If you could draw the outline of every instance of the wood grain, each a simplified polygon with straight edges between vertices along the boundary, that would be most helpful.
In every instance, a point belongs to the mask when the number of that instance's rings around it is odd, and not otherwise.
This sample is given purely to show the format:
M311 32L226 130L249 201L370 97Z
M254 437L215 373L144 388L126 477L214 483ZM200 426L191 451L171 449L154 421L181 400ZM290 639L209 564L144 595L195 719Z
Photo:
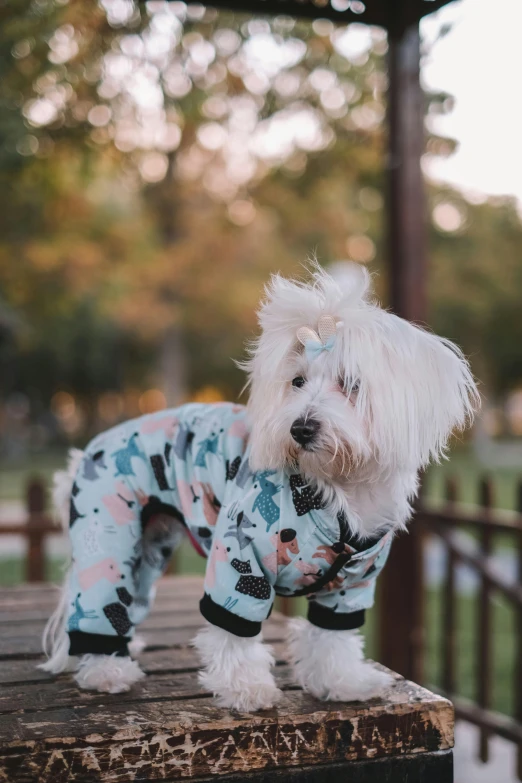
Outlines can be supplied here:
M78 690L69 674L52 677L34 668L41 655L37 635L41 628L41 617L20 616L19 604L26 613L44 610L34 605L40 590L16 589L3 596L4 603L0 645L4 658L0 660L0 783L84 783L229 778L240 781L257 773L268 781L272 773L321 765L326 767L364 760L391 759L448 750L453 745L453 710L450 702L398 677L384 699L363 703L337 704L319 702L299 690L284 659L284 621L277 614L265 624L264 637L274 642L278 663L274 672L284 695L278 708L251 715L221 709L198 683L196 654L189 644L202 620L197 612L201 580L165 579L144 635L151 646L139 658L149 676L126 693L115 696ZM43 597L54 599L57 594L50 591ZM9 625L8 613L19 622ZM184 597L182 611L178 601L181 593Z

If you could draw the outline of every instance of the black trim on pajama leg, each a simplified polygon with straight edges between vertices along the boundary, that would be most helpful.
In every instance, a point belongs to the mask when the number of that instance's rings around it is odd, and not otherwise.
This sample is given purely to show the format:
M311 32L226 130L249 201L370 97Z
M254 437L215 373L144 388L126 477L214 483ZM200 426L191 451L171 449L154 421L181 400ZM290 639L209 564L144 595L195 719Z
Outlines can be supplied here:
M213 601L211 597L206 592L200 602L200 611L203 617L210 623L240 637L253 637L258 635L261 631L261 622L250 621L239 616L231 612Z
M79 631L70 631L69 636L70 642L69 655L76 656L87 654L100 654L110 655L115 654L120 657L129 656L128 643L131 637L113 636L98 634L92 634Z
M320 628L328 630L353 630L361 627L365 621L365 610L361 610L348 613L339 613L330 608L322 606L317 601L310 601L308 608L308 621L312 624Z

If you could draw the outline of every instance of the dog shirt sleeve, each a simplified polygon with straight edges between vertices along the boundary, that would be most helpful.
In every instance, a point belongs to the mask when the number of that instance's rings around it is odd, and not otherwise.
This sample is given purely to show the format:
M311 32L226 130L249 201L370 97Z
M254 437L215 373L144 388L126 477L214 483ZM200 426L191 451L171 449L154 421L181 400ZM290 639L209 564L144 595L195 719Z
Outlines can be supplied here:
M265 568L261 551L249 534L249 529L243 529L245 517L240 511L237 521L230 525L218 523L207 565L205 580L205 592L200 604L201 613L208 622L238 636L251 637L260 633L262 621L269 617L275 596L273 584L275 577Z
M308 617L309 622L318 627L329 630L351 630L361 627L365 621L365 611L373 606L377 577L386 563L392 540L391 534L386 534L376 544L366 551L355 554L339 572L334 579L320 591L309 598Z

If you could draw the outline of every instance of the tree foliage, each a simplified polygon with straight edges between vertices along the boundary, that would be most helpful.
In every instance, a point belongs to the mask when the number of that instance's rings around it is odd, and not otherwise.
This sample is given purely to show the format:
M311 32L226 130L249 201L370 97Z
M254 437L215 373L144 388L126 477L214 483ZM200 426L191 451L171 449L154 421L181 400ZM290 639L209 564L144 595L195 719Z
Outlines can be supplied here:
M0 371L2 394L25 389L44 406L56 388L66 388L88 400L109 389L156 384L162 352L174 328L185 347L190 392L212 384L228 396L238 392L242 379L229 358L241 356L243 340L255 330L254 308L271 271L300 274L300 264L316 252L323 264L351 258L384 270L383 212L385 141L386 40L382 31L360 27L336 28L325 20L311 24L282 17L253 19L180 3L77 0L10 0L0 22L1 133L0 252ZM430 321L437 330L461 343L493 393L502 393L522 382L522 343L509 315L516 313L520 276L521 227L514 205L505 201L470 204L456 191L430 185L431 240ZM426 155L450 155L455 143L429 133ZM450 110L448 95L426 95L426 114Z

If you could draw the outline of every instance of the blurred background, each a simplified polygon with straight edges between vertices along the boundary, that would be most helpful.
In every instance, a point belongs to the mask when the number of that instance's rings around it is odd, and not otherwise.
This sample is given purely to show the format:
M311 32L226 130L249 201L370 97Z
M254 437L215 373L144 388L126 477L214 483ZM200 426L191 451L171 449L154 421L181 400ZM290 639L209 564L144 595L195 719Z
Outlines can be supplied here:
M244 379L232 360L243 357L244 342L256 332L255 309L270 272L300 275L302 263L315 255L324 266L355 260L377 273L376 289L385 306L388 283L384 254L386 35L382 28L227 13L197 5L126 0L11 0L0 7L0 526L24 525L27 514L26 484L36 475L46 488L53 471L63 464L66 451L121 420L188 400L239 399ZM518 92L522 10L511 0L497 0L495 20L487 0L463 0L448 6L421 23L426 145L423 161L429 208L429 326L463 347L481 384L485 407L470 437L453 444L450 461L430 469L425 482L426 504L441 505L447 476L455 477L463 505L478 503L478 479L486 473L494 482L493 506L507 513L517 508L517 482L522 472L522 166L518 147L522 129ZM516 659L515 612L499 597L494 605L496 660L493 706L510 716L516 711L509 675ZM426 546L428 682L440 681L440 600L446 555L434 539ZM462 612L460 689L465 695L473 693L473 600L478 584L475 574L461 566L456 578ZM12 532L0 536L0 584L15 584L26 576L26 540ZM516 578L517 555L512 541L499 537L495 546L495 568ZM57 579L65 554L64 542L53 536L46 538L46 577ZM496 750L502 782L514 776L511 745ZM189 552L179 560L180 571L202 569ZM490 766L473 769L473 781L493 780Z

